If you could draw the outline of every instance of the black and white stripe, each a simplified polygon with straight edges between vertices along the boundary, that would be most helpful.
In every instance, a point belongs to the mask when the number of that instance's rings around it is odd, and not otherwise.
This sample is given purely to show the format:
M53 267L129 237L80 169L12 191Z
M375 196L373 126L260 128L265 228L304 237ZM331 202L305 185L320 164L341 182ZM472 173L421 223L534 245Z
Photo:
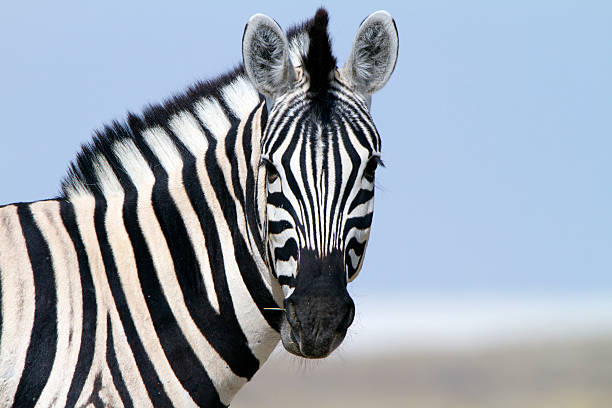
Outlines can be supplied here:
M337 250L344 255L349 280L356 275L361 265L372 217L374 168L380 157L380 140L368 112L368 99L356 92L347 76L336 70L328 92L334 108L325 115L324 123L313 121L309 93L313 85L314 71L306 72L309 50L316 39L311 32L317 21L311 20L289 32L288 42L298 78L295 85L281 94L268 95L246 69L239 68L213 82L201 83L161 106L153 106L140 116L130 114L125 123L116 122L100 131L75 160L62 187L62 195L54 200L0 206L0 406L126 406L130 407L199 406L227 406L239 388L251 378L276 346L284 317L279 308L295 286L300 251L311 251L321 257Z

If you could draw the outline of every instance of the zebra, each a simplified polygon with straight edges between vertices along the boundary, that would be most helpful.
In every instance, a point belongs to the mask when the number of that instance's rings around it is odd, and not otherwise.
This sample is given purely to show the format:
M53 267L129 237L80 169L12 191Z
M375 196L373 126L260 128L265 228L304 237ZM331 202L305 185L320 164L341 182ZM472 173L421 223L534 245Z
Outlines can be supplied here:
M370 115L371 95L385 85L394 69L398 52L398 33L392 16L384 10L372 14L360 24L347 62L339 70L331 51L327 11L319 8L314 17L284 33L274 19L258 13L249 19L242 37L243 62L236 69L209 82L197 83L183 94L102 128L74 159L56 199L0 206L0 406L75 407L228 406L236 392L253 377L280 340L288 352L304 358L323 358L339 346L353 320L355 307L346 287L360 271L372 221L375 171L381 160L381 140Z

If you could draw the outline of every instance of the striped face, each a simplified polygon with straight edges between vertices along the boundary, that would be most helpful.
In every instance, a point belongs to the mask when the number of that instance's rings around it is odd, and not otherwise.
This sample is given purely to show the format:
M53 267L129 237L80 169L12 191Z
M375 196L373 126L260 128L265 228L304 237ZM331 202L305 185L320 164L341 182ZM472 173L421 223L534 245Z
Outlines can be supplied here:
M347 290L347 283L356 277L362 265L372 220L375 170L380 161L381 142L368 111L370 96L385 84L394 69L398 46L397 33L392 17L384 11L374 13L361 23L348 62L338 71L327 32L327 13L320 9L313 19L300 28L293 29L287 38L278 25L268 17L256 14L249 20L243 38L243 56L245 71L256 88L273 103L262 141L261 159L262 173L266 175L267 243L269 264L284 292L284 313L281 325L281 339L286 350L297 355L312 358L325 357L341 343L353 319L355 308Z
M372 221L375 171L380 161L381 140L369 115L366 102L342 83L337 72L336 79L326 96L325 107L320 106L321 101L308 99L306 90L298 89L277 100L272 110L262 145L262 162L267 174L267 208L269 256L271 264L286 297L292 294L296 286L302 256L326 257L339 255L342 259L342 278L345 283L355 278L361 268Z
M273 106L262 144L262 165L266 169L268 246L270 264L283 290L285 298L285 318L281 333L284 346L295 354L310 357L324 357L339 345L354 317L354 305L346 289L347 282L355 278L361 267L369 235L373 212L375 170L380 161L381 141L368 112L366 102L342 83L340 75L337 71L327 94L314 99L309 97L306 85L279 98ZM322 329L329 331L328 335L316 337L303 332L316 333Z

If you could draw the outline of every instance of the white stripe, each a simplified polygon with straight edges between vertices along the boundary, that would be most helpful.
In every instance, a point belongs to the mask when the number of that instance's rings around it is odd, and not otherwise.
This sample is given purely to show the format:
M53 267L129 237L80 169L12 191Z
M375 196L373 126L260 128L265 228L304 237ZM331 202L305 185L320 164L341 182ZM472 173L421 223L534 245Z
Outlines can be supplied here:
M274 182L270 183L267 184L268 188L268 193L271 194L279 192L282 192L282 186L281 182L280 177L277 177L275 181L274 179Z
M373 208L374 198L372 197L371 199L366 202L360 204L353 208L353 209L348 215L349 218L360 217L358 216L363 216L371 212L372 212Z
M289 52L289 57L291 62L294 67L300 66L302 63L302 56L307 54L308 49L310 40L309 35L305 32L301 32L295 36L291 39L288 46Z
M37 406L44 407L54 404L61 406L65 404L70 385L66 378L71 378L75 370L82 336L82 301L79 268L76 252L72 241L62 222L58 201L44 201L31 204L33 217L42 235L48 246L51 257L51 262L54 273L57 302L57 337L55 359L46 384L37 402Z
M353 248L349 252L349 256L351 259L351 263L353 267L354 268L356 269L359 263L359 258L356 254Z
M92 195L85 184L80 180L72 176L67 182L66 186L64 188L66 197L71 198L84 195Z
M312 133L317 131L317 129L307 128L308 134L303 130L300 135L300 140L296 150L290 160L291 170L294 175L305 203L304 205L307 215L304 221L308 221L307 244L308 248L313 250L318 249L317 238L318 223L317 204L317 197L316 184L314 180L312 162L313 162L312 151L309 146L309 142L303 139L314 140L318 136ZM300 158L301 154L300 148L305 150L305 155L306 169L301 168ZM306 183L305 185L302 178L305 171L306 175ZM314 208L314 214L310 211L311 203ZM309 192L312 198L309 198L307 191ZM312 203L308 202L312 199Z
M230 129L231 125L225 113L217 100L213 98L205 98L195 104L195 109L196 113L204 125L213 135L217 137L226 135L227 131Z
M294 276L297 269L297 261L292 257L287 261L276 261L276 268L277 276Z
M205 239L200 222L193 208L183 184L183 162L175 145L163 129L155 127L142 132L143 137L164 168L168 176L168 187L170 195L176 205L180 215L183 220L197 260L209 302L215 311L219 314L219 304L210 267Z
M2 293L2 329L0 347L0 406L11 406L24 367L27 350L34 321L35 297L34 280L25 241L17 213L17 207L12 205L0 209L0 266Z
M222 96L227 105L235 116L242 119L247 117L255 108L259 103L259 93L252 84L244 75L239 76L228 85L222 88L221 93Z
M293 218L289 212L284 208L275 206L271 204L267 204L267 216L270 221L287 221L291 223L294 229L295 227L295 222Z
M331 219L333 220L331 228L333 232L333 241L335 245L340 245L342 240L342 232L340 223L344 215L344 210L341 206L341 200L347 186L348 178L352 167L352 163L348 154L346 148L343 144L343 138L338 137L340 157L335 160L340 160L341 166L340 164L341 174L336 176L336 179L340 179L340 195L336 207L332 209L333 213ZM346 124L343 120L341 125L346 129ZM350 201L346 200L348 204Z
M286 298L290 297L295 290L295 287L289 287L289 286L285 284L286 285L282 285L282 289L284 297L285 298Z
M100 189L105 197L110 197L114 195L118 195L123 196L123 190L121 185L112 168L105 157L101 155L97 155L92 161L93 168L97 178Z
M273 246L277 248L282 248L286 243L289 239L294 238L295 240L295 235L294 228L288 228L277 234L271 234L270 237L274 244ZM297 239L296 239L296 243L297 243Z
M326 253L330 253L333 246L333 221L332 208L333 196L335 189L336 177L335 170L335 156L334 147L330 141L330 145L328 149L328 153L327 162L329 163L327 167L328 175L330 185L327 186L328 194L328 198L325 204L325 223L326 227L325 242L324 246Z
M261 154L261 141L262 137L261 120L261 115L264 108L263 103L257 110L251 123L251 144L252 148L251 157L251 167L254 172L254 177L256 177L256 194L257 210L259 219L262 224L259 232L261 237L265 237L267 233L267 225L262 225L266 223L266 204L267 198L265 184L266 186L265 170L265 166L260 166ZM278 284L268 272L264 277L274 289L275 285L279 290Z

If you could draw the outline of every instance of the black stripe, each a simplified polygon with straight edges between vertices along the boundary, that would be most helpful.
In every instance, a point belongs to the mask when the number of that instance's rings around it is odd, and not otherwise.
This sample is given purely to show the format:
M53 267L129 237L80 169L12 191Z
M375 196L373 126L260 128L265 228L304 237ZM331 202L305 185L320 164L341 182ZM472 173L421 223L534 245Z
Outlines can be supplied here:
M296 149L299 137L292 136L291 141L282 155L281 162L286 171L285 170L285 178L291 192L295 197L300 206L305 201L301 194L295 175L291 171L287 171L291 169L290 165L291 159ZM309 224L310 220L303 214L304 216L294 219L297 221L301 219L305 224L298 223L296 226L303 236L307 236L309 229ZM300 120L295 133L297 136L303 132L304 125L303 120ZM284 133L283 138L286 137L286 134L290 125L289 123L282 131ZM299 209L295 209L295 211L299 210L304 213L303 207Z
M282 192L276 192L272 193L268 193L267 200L267 205L272 205L278 208L280 208L286 212L291 216L293 220L299 220L298 216L294 208L291 203L287 198Z
M270 153L276 152L287 137L290 137L294 135L287 136L290 128L293 123L302 123L305 113L303 109L297 110L291 113L287 113L288 110L281 115L275 116L282 118L277 120L274 124L268 127L267 132L267 141L265 138L265 147L261 150Z
M122 289L112 251L107 235L105 223L106 203L101 200L97 200L94 216L94 221L103 261L108 281L115 304L129 344L143 381L147 389L148 394L156 406L164 406L171 407L172 403L165 393L163 386L146 352L136 329L129 310L125 296Z
M60 212L63 223L75 247L79 266L81 285L83 309L81 342L77 362L67 397L66 407L74 407L79 397L90 370L93 359L96 333L97 311L96 295L87 254L77 224L75 211L73 205L65 201L60 201Z
M362 128L359 124L367 127L365 123L349 115L345 115L344 118L348 126L351 129L359 144L367 150L372 155L372 149L371 144L367 137Z
M369 201L373 198L374 194L374 189L370 190L361 188L358 192L355 197L355 198L351 203L349 207L348 211L349 215L356 207Z
M348 218L346 222L344 235L342 236L344 240L352 228L365 229L370 228L372 221L373 215L372 211L364 216Z
M316 236L316 226L314 225L316 216L316 209L318 206L314 199L313 189L317 191L317 177L315 153L315 148L317 144L316 137L312 133L316 128L311 127L307 129L305 125L300 133L301 138L299 147L300 165L301 170L300 174L306 195L303 203L302 200L298 200L302 206L309 208L307 209L311 216L308 216L305 210L304 218L306 231L310 231L311 224ZM314 185L311 185L308 180L308 173L306 165L306 154L308 150L310 154ZM317 244L316 241L312 243L316 248ZM289 164L289 159L286 164Z
M356 150L353 146L346 130L343 126L339 126L338 128L340 135L338 141L342 143L348 156L351 161L351 167L346 186L353 186L357 178L357 173L359 169L360 157ZM350 188L346 188L340 199L339 208L339 212L338 214L340 218L338 224L338 235L340 235L340 230L343 226L343 210L346 206L351 190ZM348 231L347 227L345 226L344 232Z
M260 117L259 129L265 129L267 118L267 110L264 105L265 99L250 115L244 126L243 145L247 172L246 179L246 198L245 209L250 228L253 233L259 254L265 254L265 244L261 235L258 231L263 230L264 220L259 219L258 207L256 207L257 199L257 187L258 167L253 168L250 164L252 159L253 154L259 157L260 151L253 152L252 140L257 140L261 141L262 136L261 132L256 132L252 125L257 111L261 112Z
M88 401L83 405L87 405L91 402L94 406L94 408L104 408L105 404L100 397L100 392L102 388L102 376L100 372L96 376L94 382L92 392Z
M330 186L336 183L336 180L331 180L331 173L329 167L334 165L332 157L332 163L329 163L328 159L330 151L333 151L333 147L329 145L333 142L333 131L328 128L323 131L327 134L325 138L326 142L323 147L322 157L324 177L321 177L321 183L325 185L325 191L322 202L323 203L322 214L322 221L321 234L323 234L322 241L323 245L330 244L327 240L331 240L331 214L328 214L326 207L330 197ZM324 252L328 248L323 248ZM330 211L334 211L333 210L330 206ZM326 226L327 230L322 229Z
M358 267L361 262L363 257L367 241L361 243L354 237L350 239L346 246L345 253L345 264L348 268L348 279L351 280L357 272L357 268L353 267L352 260L349 254L351 249L355 252L355 255L359 258Z
M342 182L341 184L342 172L342 164L340 152L339 132L339 128L342 124L337 116L332 122L334 130L331 134L331 142L335 160L333 164L335 173L334 188L331 205L331 217L332 221L336 217L340 218L341 209L336 207L340 198ZM337 241L339 238L337 230L333 232L330 224L330 240L335 236ZM335 246L337 242L332 242ZM334 210L338 209L337 214Z
M298 246L296 240L293 238L289 238L285 243L284 247L276 248L274 250L274 259L282 261L288 261L292 257L297 260L298 256Z
M107 364L110 370L114 385L118 392L124 406L129 408L133 406L133 402L130 396L122 376L115 353L114 346L111 323L110 315L107 314L107 330L106 353L106 358Z
M337 93L346 99L345 101L338 96L342 103L338 105L341 109L351 120L351 122L357 122L362 124L366 129L364 130L372 136L373 149L376 151L380 151L381 145L381 140L373 122L370 114L368 110L362 106L361 102L357 101L352 94L344 92L344 90L336 88ZM369 142L366 147L370 146Z
M204 368L200 363L180 328L167 300L160 282L157 276L151 253L155 248L149 248L146 242L140 226L143 221L138 218L136 199L125 201L123 208L124 224L134 251L139 281L158 340L174 373L195 402L201 406L216 406L220 404L219 397L213 384ZM171 198L165 188L155 188L152 201L162 215L170 208ZM158 177L156 185L165 184ZM126 186L127 190L136 189L136 186ZM157 271L157 273L167 273L170 271ZM176 211L173 205L171 211ZM157 400L152 402L157 406Z
M18 386L13 403L14 407L29 407L35 405L49 377L55 357L57 342L57 302L54 272L52 268L50 251L47 243L35 222L29 205L18 205L17 210L33 272L35 292L35 306L34 321L23 373Z
M282 275L278 277L279 284L282 285L286 285L290 287L295 287L296 285L296 280L294 276L288 276Z
M236 130L230 130L225 144L226 154L230 161L231 165L232 182L234 187L234 194L242 206L246 225L252 232L255 242L256 248L259 254L264 254L264 244L258 229L257 220L258 213L255 205L256 201L255 180L250 162L253 153L251 144L252 130L251 124L257 110L253 110L249 115L244 124L241 135L239 135ZM244 161L247 171L245 183L245 191L242 190L239 174L239 164L237 156L235 152L236 148L236 137L241 139L244 157ZM255 170L259 169L255 166Z
M268 226L268 230L269 234L279 234L288 229L292 229L292 225L289 221L283 220L279 220L281 221L269 221Z
M181 143L176 140L177 146L181 152L184 161L183 174L183 181L186 192L199 220L205 239L209 265L212 272L213 281L219 304L220 316L208 301L195 252L193 245L189 238L185 225L172 200L168 195L166 185L159 182L155 184L153 204L155 212L171 252L178 281L187 307L192 318L202 333L236 375L250 379L259 368L259 363L248 346L248 342L237 321L226 278L219 236L212 212L207 203L198 178L195 159ZM170 129L165 130L171 134Z
M251 297L269 326L277 331L280 330L280 318L277 313L268 313L264 308L276 307L278 306L272 295L265 284L258 268L252 256L243 256L251 252L239 230L235 227L237 224L237 214L236 203L229 193L228 189L223 179L221 170L216 159L214 144L216 145L216 141L209 139L211 144L205 156L205 160L207 171L211 179L211 184L230 228L234 251L234 256L244 283L248 289ZM232 256L232 254L222 254L225 256Z

